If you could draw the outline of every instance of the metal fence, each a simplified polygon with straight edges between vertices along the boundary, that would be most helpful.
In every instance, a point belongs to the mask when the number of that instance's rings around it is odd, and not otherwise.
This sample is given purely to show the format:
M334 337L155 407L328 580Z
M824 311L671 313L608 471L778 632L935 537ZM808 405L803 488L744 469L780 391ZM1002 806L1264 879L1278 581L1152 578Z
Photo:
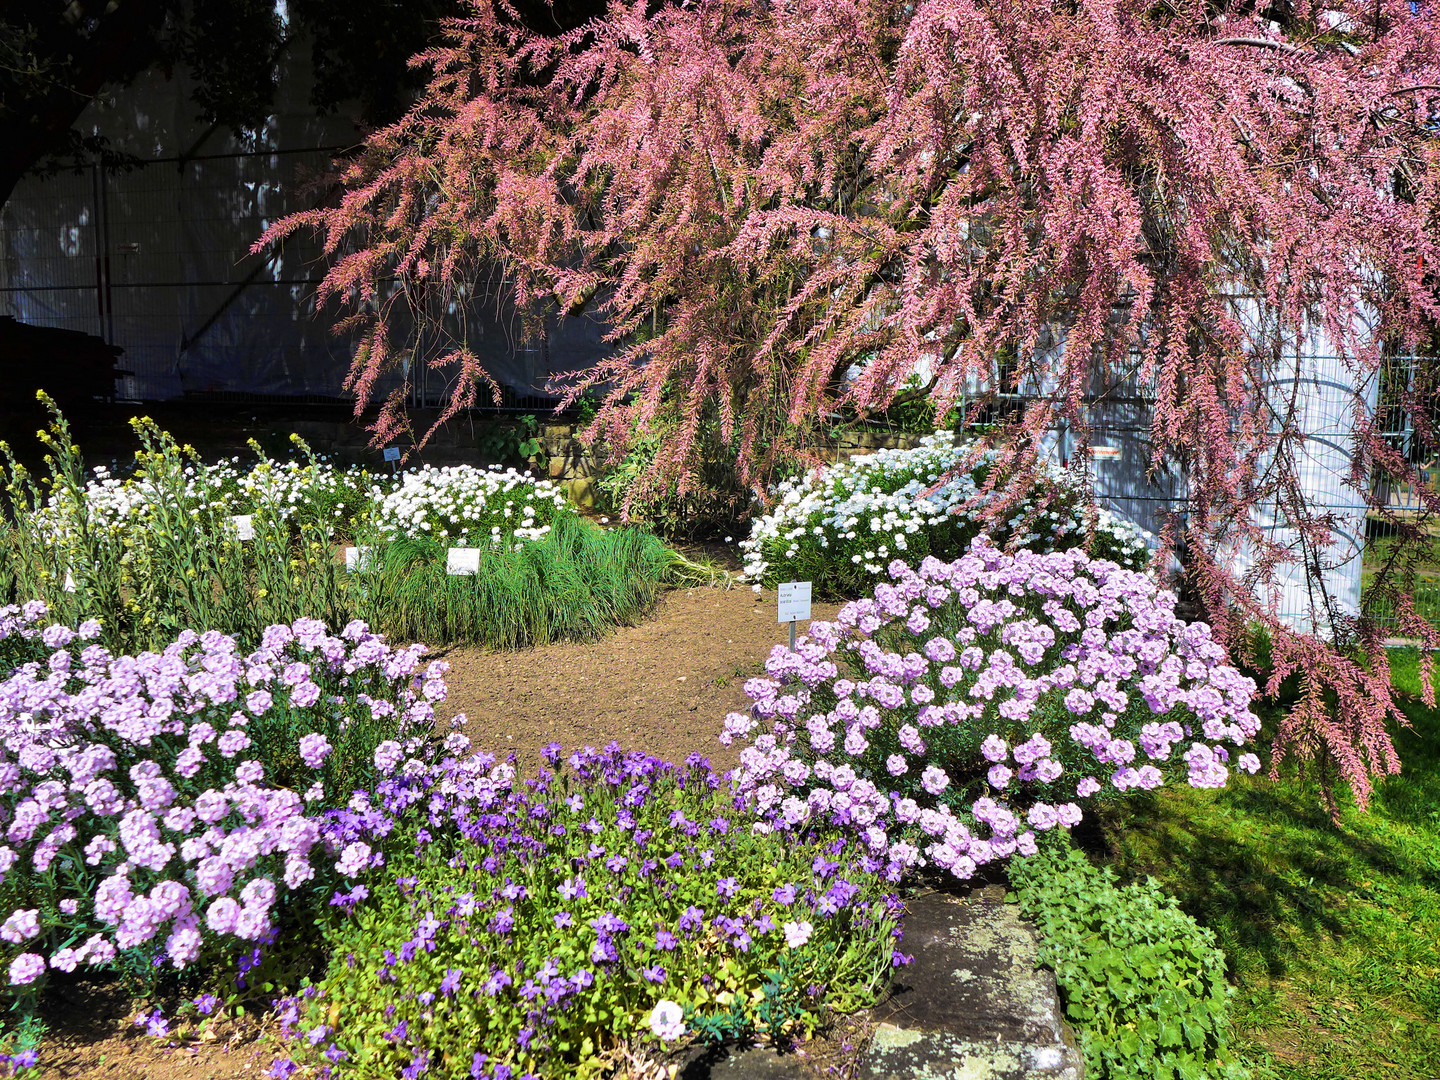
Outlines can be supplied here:
M318 243L303 232L257 255L248 250L270 223L315 201L308 183L329 168L336 146L155 157L122 169L101 167L23 180L0 212L0 312L23 323L82 331L125 349L119 365L132 373L117 389L122 398L156 401L203 394L238 401L328 401L342 398L354 342L332 335L333 312L316 313L313 295L325 269ZM551 375L589 366L603 353L603 327L585 319L564 320L541 342L524 342L514 331L518 321L493 304L476 304L441 327L476 351L506 390L505 405L538 408L555 403L544 388ZM448 389L446 376L422 364L415 373L410 403L418 408L439 404ZM399 373L377 390L385 394L399 382Z

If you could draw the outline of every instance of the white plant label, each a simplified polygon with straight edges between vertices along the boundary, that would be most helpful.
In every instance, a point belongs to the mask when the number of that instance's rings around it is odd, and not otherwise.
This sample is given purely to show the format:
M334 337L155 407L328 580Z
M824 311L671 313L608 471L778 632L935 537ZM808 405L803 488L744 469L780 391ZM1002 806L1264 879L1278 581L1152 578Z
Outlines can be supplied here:
M1122 448L1113 446L1094 445L1090 447L1091 459L1097 462L1121 460L1122 455Z
M387 462L398 462L401 456L400 449L396 447L387 447L383 449L383 460Z
M447 550L447 574L454 575L476 575L478 572L481 549L470 547L457 548L453 546Z
M237 515L232 517L232 521L237 531L238 539L242 541L253 540L254 536L253 515Z
M77 591L77 587L75 582L71 573L67 569L63 583L63 590L68 593L72 593Z
M373 546L349 546L344 549L345 569L350 572L371 570L373 564L373 558L374 550Z
M778 623L784 624L811 618L812 582L806 581L782 583L777 586L778 612Z

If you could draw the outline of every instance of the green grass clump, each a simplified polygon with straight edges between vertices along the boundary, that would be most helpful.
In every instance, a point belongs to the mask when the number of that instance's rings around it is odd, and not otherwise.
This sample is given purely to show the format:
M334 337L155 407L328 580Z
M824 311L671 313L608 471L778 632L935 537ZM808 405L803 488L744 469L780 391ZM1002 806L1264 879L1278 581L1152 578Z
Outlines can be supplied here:
M1177 789L1129 802L1105 823L1114 867L1124 875L1154 875L1201 924L1213 930L1228 958L1238 993L1233 1006L1240 1048L1255 1064L1255 1076L1301 1080L1388 1077L1398 1080L1431 1080L1440 1075L1440 713L1408 699L1403 706L1412 726L1395 737L1404 771L1378 784L1367 813L1343 803L1339 829L1332 825L1316 778L1289 768L1278 782L1232 774L1229 788L1217 792ZM1400 652L1392 657L1392 681L1401 695L1420 693L1417 655Z
M658 591L682 561L652 534L630 527L603 532L568 511L558 512L546 537L513 550L483 551L475 575L448 575L445 543L428 539L405 539L376 547L373 569L357 575L359 613L377 630L392 640L472 643L504 648L540 645L559 640L593 641L618 625L632 624L652 608Z
M1023 914L1035 922L1041 933L1041 959L1054 969L1070 1021L1076 1027L1086 1058L1086 1075L1097 1080L1188 1080L1246 1076L1226 1042L1229 1028L1224 958L1212 933L1199 926L1150 880L1119 886L1112 871L1093 865L1080 851L1058 846L1039 855L1012 863L1010 873Z

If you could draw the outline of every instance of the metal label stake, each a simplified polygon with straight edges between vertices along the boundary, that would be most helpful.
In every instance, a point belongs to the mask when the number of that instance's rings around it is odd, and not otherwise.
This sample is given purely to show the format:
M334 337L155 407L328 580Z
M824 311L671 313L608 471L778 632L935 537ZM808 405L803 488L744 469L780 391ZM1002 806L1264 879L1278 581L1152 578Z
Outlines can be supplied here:
M777 587L777 605L778 623L789 623L789 643L792 651L796 644L796 624L800 619L809 620L811 616L812 582L806 581L781 583Z

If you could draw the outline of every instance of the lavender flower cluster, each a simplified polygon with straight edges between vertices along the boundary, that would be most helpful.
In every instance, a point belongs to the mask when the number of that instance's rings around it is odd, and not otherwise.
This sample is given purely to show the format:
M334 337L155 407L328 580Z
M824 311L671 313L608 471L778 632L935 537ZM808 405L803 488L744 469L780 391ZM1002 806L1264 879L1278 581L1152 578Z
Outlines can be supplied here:
M33 600L21 605L6 605L0 608L0 672L9 672L26 662L43 659L50 651L42 637L49 608L42 600Z
M271 1072L288 1077L305 1060L326 1072L344 1062L391 1076L466 1075L477 1078L569 1076L579 1063L645 1026L664 1040L681 1037L695 1017L754 1013L773 972L782 969L792 1019L829 1003L853 1008L882 985L891 965L906 959L895 951L900 904L879 882L883 863L838 830L824 828L783 835L741 809L708 765L692 755L684 769L614 746L572 754L558 777L545 771L520 785L509 766L486 755L406 761L366 799L331 815L336 834L356 845L387 836L388 870L332 897L339 908L365 907L333 936L327 978L278 1010L294 1049ZM552 766L562 764L558 745L546 750Z
M778 814L777 827L798 830L820 819L853 830L896 879L905 868L934 864L966 879L981 865L1035 850L1035 833L1079 823L1086 802L1183 778L1195 787L1223 787L1232 766L1254 773L1260 764L1254 753L1237 753L1259 728L1249 706L1256 684L1223 662L1226 654L1204 623L1186 624L1174 614L1174 598L1143 575L1079 551L1005 554L981 536L964 556L950 563L927 557L916 570L896 561L872 598L846 604L834 623L815 622L794 651L778 645L767 662L768 677L746 683L753 710L728 715L721 742L749 738L733 781L759 814Z
M323 807L387 769L404 738L413 743L434 728L434 702L444 697L443 664L421 665L422 645L394 650L356 621L334 636L313 619L265 629L260 649L245 655L223 634L184 632L163 652L117 657L95 642L99 624L51 625L38 632L49 660L24 664L0 684L0 959L11 988L31 988L46 971L109 964L120 954L135 951L148 962L183 968L195 964L210 945L225 953L271 939L286 895L314 889L363 862L328 829ZM27 605L0 629L28 635L39 628L44 605Z

